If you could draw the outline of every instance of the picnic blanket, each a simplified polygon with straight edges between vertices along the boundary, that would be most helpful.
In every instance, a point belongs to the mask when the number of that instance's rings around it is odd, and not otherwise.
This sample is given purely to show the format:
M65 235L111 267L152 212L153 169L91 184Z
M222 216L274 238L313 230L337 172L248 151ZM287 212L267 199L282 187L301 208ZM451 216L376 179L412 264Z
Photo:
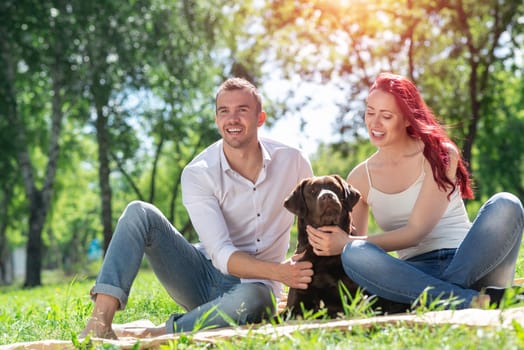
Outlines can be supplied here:
M251 336L255 334L269 335L275 339L284 336L292 336L293 333L322 328L343 331L349 331L358 327L364 329L387 324L397 324L406 326L425 325L443 325L448 324L463 325L475 327L498 327L511 328L514 321L524 326L524 307L516 307L503 310L490 310L472 309L440 311L436 311L418 314L403 314L365 318L318 321L292 321L277 325L269 325L271 324L225 328L195 332L190 335L191 343L214 343L219 340ZM92 338L93 344L111 344L122 349L157 349L171 341L172 341L187 334L172 334L148 338L121 337L117 340L112 340ZM60 349L74 349L72 341L60 340L42 340L42 341L18 343L0 346L0 350L29 349L55 350ZM121 331L154 326L149 320L140 320L128 323L113 326L117 334Z

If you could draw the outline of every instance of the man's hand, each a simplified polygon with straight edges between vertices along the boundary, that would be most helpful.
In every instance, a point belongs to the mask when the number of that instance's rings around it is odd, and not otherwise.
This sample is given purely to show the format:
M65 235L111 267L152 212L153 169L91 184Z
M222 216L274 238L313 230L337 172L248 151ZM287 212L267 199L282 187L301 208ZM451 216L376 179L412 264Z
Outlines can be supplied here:
M307 261L297 261L305 254L303 253L301 254L295 254L289 259L282 263L279 268L280 274L281 274L280 281L292 288L301 289L306 289L311 281L314 273L312 268L313 266L311 262Z
M293 256L289 259L281 263L273 262L268 262L260 260L244 252L236 251L231 256L228 262L229 273L240 278L263 279L275 280L283 283L290 287L300 289L306 289L308 285L311 281L313 276L312 263L308 261L297 261L304 255L302 254Z

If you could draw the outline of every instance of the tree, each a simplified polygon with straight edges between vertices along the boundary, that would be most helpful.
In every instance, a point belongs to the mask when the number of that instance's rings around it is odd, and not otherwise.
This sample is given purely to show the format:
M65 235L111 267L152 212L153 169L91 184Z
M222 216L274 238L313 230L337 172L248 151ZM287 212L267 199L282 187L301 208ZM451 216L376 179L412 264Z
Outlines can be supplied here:
M473 158L479 127L488 114L497 72L507 72L521 52L523 37L522 19L524 15L524 5L517 1L480 1L466 0L444 1L403 1L380 0L341 2L292 0L268 0L264 18L264 30L258 42L267 57L276 57L282 70L289 76L298 75L303 79L321 84L333 84L346 92L347 100L341 102L338 130L345 140L337 147L348 154L347 147L355 144L347 141L358 140L363 130L361 117L365 95L377 72L390 71L406 75L418 85L428 103L446 124L453 126L449 131L462 149L463 157L470 165L479 164ZM518 185L513 183L508 191Z
M522 151L524 147L524 140L522 136L524 132L524 82L520 73L500 71L492 77L494 82L491 86L486 98L483 98L483 103L487 105L481 109L486 113L480 122L477 151L477 162L475 166L478 170L476 183L479 193L485 197L500 191L510 191L520 198L524 198L524 155Z
M180 177L184 165L210 143L217 139L218 135L212 125L213 105L213 93L217 80L218 65L212 61L212 52L216 46L215 33L222 18L220 11L220 2L213 4L206 1L186 1L177 6L172 6L170 11L156 11L153 28L156 45L160 53L150 64L151 68L148 73L149 85L155 97L159 98L162 102L150 120L151 136L155 146L154 158L150 170L149 199L152 203L157 196L156 183L161 177L155 178L162 162L165 168L171 168L170 174L171 180L163 186L171 189L168 196L161 196L167 201L165 213L171 222L176 223L176 204L180 196ZM185 231L189 228L190 222L185 214L185 219L180 221L181 232ZM167 158L163 163L160 158L162 155ZM165 151L169 147L171 151Z
M48 2L39 1L11 2L3 2L2 14L10 18L0 24L0 32L3 38L1 50L2 54L2 76L5 80L4 99L6 103L6 115L13 130L18 164L21 173L29 208L26 274L25 286L31 287L41 284L42 232L53 195L53 188L57 167L57 161L60 149L59 140L62 124L66 111L64 107L68 98L67 92L74 92L73 88L69 89L71 80L68 58L72 41L70 28L69 17L58 15L68 13L65 1ZM46 157L45 172L37 172L35 155L30 147L34 142L35 135L44 138L38 146ZM39 122L44 122L47 117L47 128L31 128ZM30 106L22 103L29 95L34 98ZM45 102L47 91L51 92L49 105Z
M111 127L116 134L127 126L126 121L121 114L115 112L120 106L119 102L141 73L141 66L140 61L144 39L142 33L145 29L144 22L151 1L128 1L97 2L89 2L79 1L73 2L72 7L78 26L81 30L77 39L78 43L79 72L83 78L85 97L90 103L92 110L92 117L98 148L98 171L100 191L101 213L104 241L104 249L106 251L113 233L112 194L110 180L111 169L110 160L111 153L117 151L112 145ZM128 139L132 139L133 135L124 133Z
M159 204L156 188L161 175L158 168L166 154L166 148L173 146L168 156L173 158L173 174L170 178L171 196L166 214L170 220L175 221L175 204L179 197L180 172L183 166L211 140L218 136L209 123L203 123L201 114L210 112L211 92L216 80L211 77L218 71L210 55L214 47L214 35L216 24L220 19L220 2L198 1L167 2L161 1L136 1L131 3L94 4L84 2L79 13L86 22L82 22L86 30L81 39L84 43L82 56L88 58L83 71L86 77L88 97L93 106L97 138L104 238L104 248L107 249L112 233L112 196L110 175L116 167L131 187L138 198ZM140 150L140 139L152 144L152 158L150 151L145 158L136 152ZM126 106L128 100L138 95L148 102L130 108ZM137 181L149 172L149 184L147 192ZM182 231L190 224L186 217ZM138 130L132 126L139 123L142 128Z
M27 235L28 255L26 286L41 284L40 276L44 244L51 244L54 251L76 251L65 247L76 242L82 242L86 234L92 234L93 227L85 228L86 217L94 212L86 207L88 213L71 211L71 206L79 208L84 206L63 203L63 191L80 194L78 186L92 180L82 166L94 164L92 154L83 149L88 143L79 140L83 137L96 137L98 178L101 207L93 209L101 215L106 248L112 235L112 201L132 197L151 201L163 208L171 220L178 220L182 231L190 231L190 222L180 204L180 171L190 159L219 136L212 123L215 87L221 82L221 70L230 60L226 57L217 58L215 49L223 43L218 26L225 17L222 8L229 1L185 0L180 2L143 0L102 3L54 0L40 1L4 1L0 6L3 21L0 25L1 44L2 114L9 125L0 124L1 131L14 132L16 143L4 149L0 162L11 174L21 173L23 177L2 175L2 195L0 203L0 217L5 218L14 207L22 214L19 204L13 205L12 184L22 185L25 191L29 228L12 227ZM0 249L7 246L7 221L1 221ZM235 31L232 19L226 31ZM78 196L77 201L86 200L87 196ZM68 153L59 152L64 144ZM170 190L157 191L159 185ZM47 236L43 235L43 228L47 225ZM141 100L139 104L132 105L132 100ZM56 185L61 196L55 197ZM88 189L94 189L92 182L87 184ZM78 177L73 184L70 177Z
M9 219L9 213L10 205L14 192L14 188L17 180L15 175L16 169L16 161L14 145L10 141L10 135L11 131L6 117L8 111L0 111L0 148L3 152L0 152L0 238L0 284L4 284L10 282L9 260L10 259L8 239L7 238L7 231ZM2 85L0 96L6 96ZM7 105L1 104L5 107Z

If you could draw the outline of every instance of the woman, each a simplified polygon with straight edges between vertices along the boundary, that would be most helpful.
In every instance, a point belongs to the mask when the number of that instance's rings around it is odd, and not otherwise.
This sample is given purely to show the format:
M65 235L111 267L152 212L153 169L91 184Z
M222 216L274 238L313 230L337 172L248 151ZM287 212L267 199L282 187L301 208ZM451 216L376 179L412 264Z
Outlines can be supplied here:
M462 198L473 198L469 175L458 149L446 134L412 82L401 76L385 73L379 75L369 92L366 102L365 122L371 143L377 147L376 152L350 172L346 180L361 191L362 198L353 210L353 221L356 227L356 235L350 236L337 227L308 228L308 237L317 255L342 254L342 262L347 275L369 292L399 303L439 303L448 308L486 307L499 304L507 287L512 283L524 226L524 210L519 199L510 193L499 193L490 198L482 207L473 223L469 221ZM383 232L367 236L369 208ZM387 253L397 251L398 259Z

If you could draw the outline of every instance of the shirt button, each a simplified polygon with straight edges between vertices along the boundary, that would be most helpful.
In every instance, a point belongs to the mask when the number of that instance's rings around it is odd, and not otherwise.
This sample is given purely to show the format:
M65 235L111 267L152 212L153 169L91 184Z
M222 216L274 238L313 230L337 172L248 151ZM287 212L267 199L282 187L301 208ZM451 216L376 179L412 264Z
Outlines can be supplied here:
M253 187L253 191L256 191L256 187Z
M257 217L260 217L262 215L259 213L257 213Z

